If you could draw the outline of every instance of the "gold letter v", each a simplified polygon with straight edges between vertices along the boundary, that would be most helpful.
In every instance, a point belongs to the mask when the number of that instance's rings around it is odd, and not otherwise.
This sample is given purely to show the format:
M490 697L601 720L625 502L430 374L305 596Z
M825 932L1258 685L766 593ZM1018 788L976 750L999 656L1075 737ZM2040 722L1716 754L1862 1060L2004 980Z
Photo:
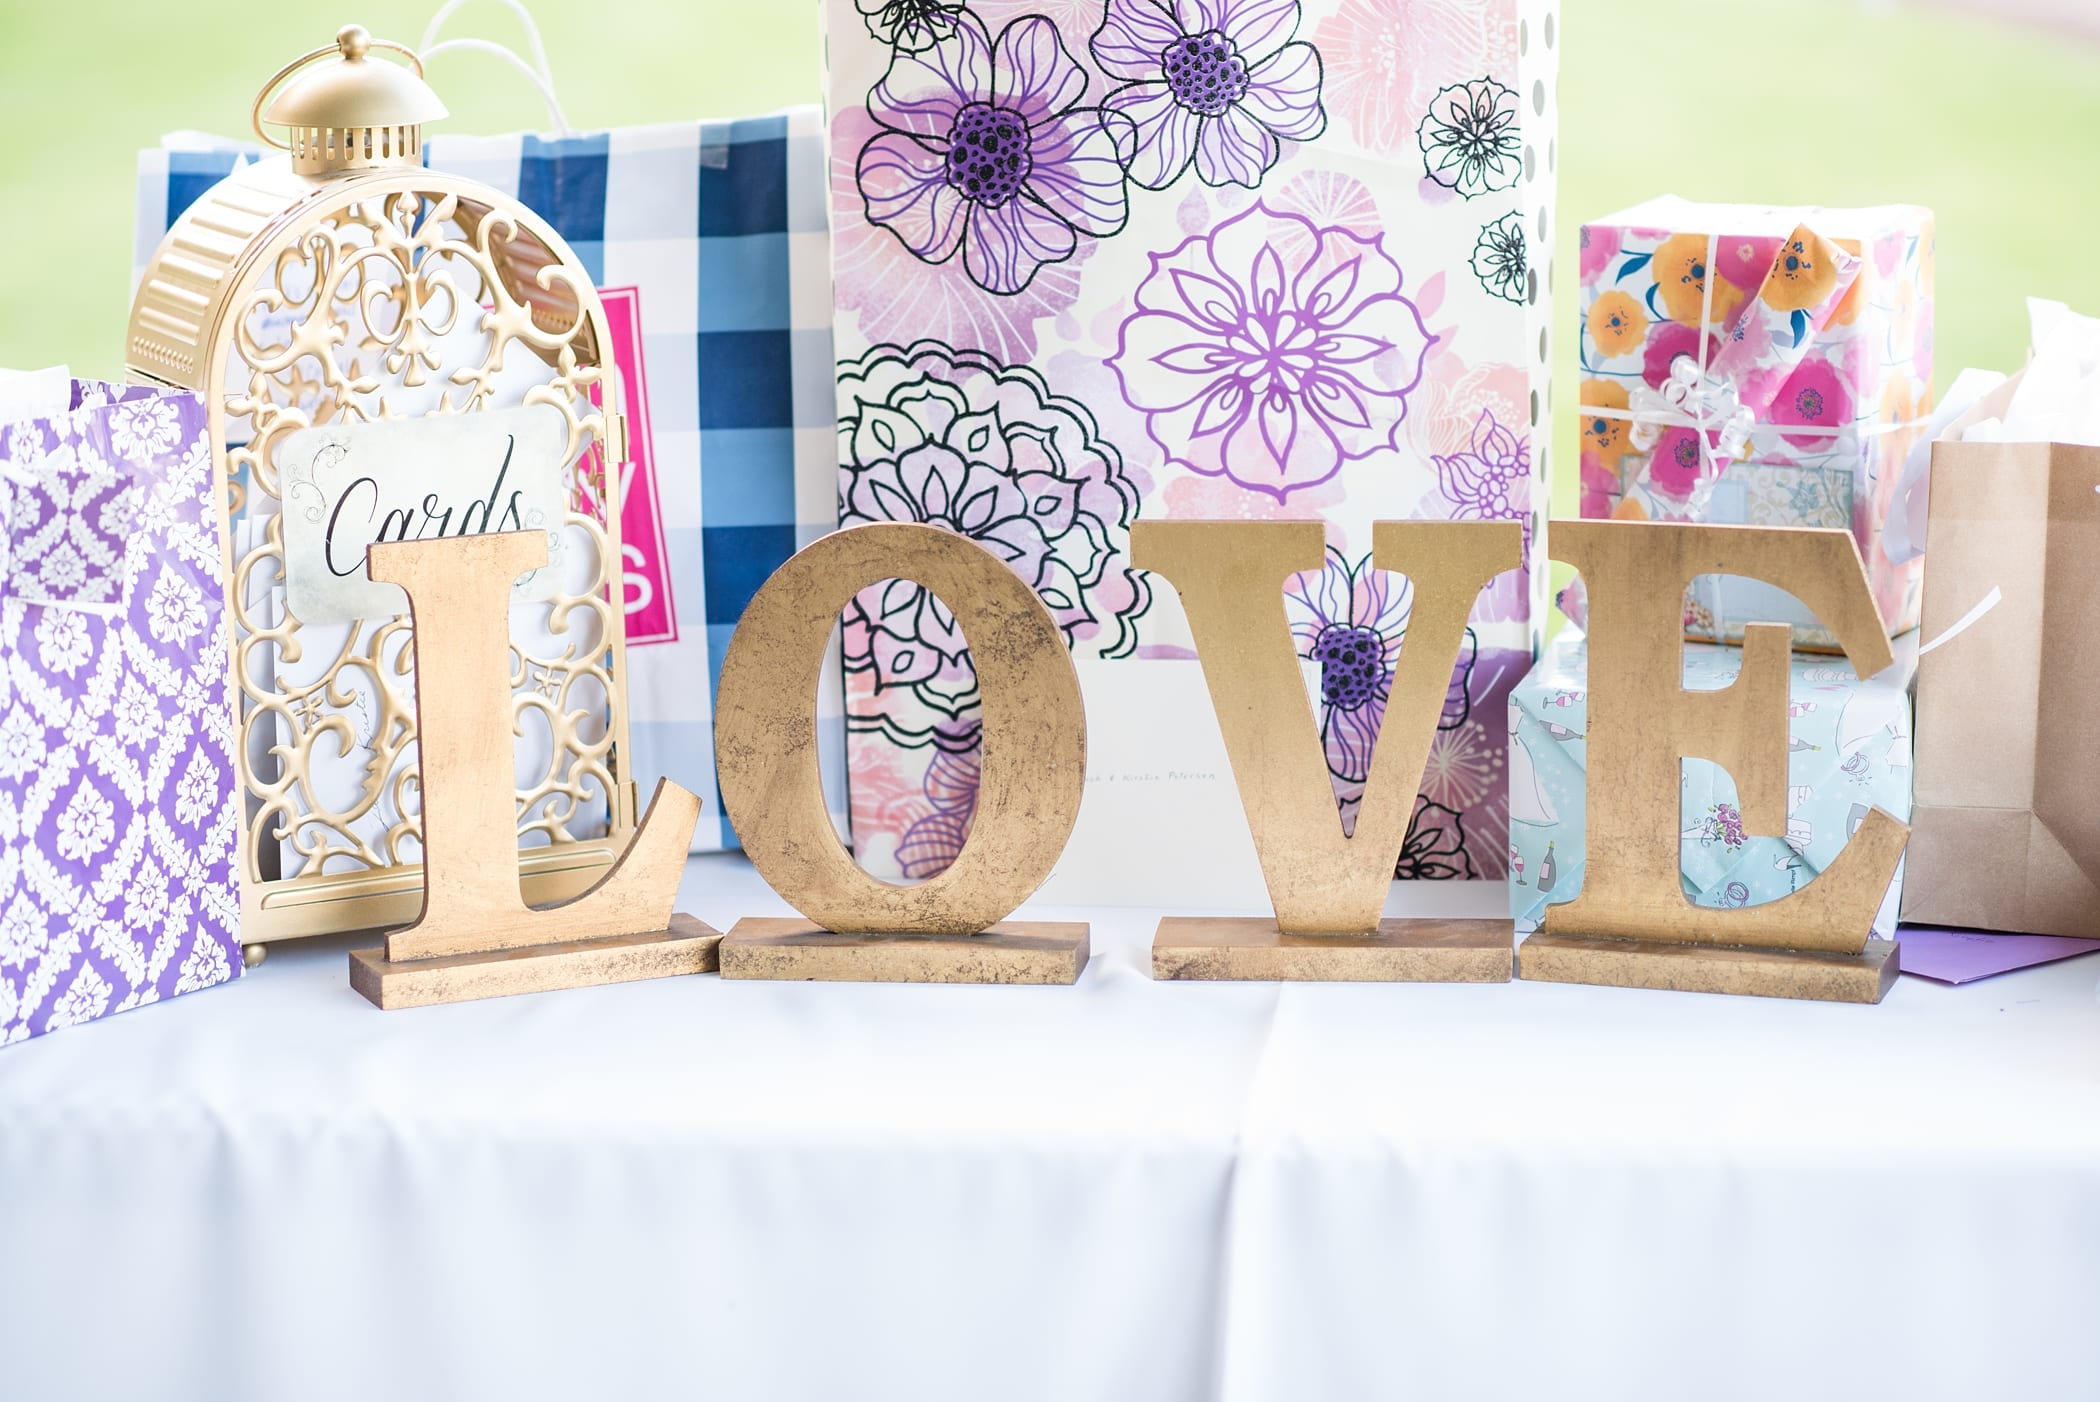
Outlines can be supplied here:
M1407 576L1413 587L1412 607L1396 675L1375 744L1353 837L1343 834L1323 748L1285 614L1282 588L1290 575L1324 568L1324 528L1321 522L1139 521L1133 529L1132 563L1167 577L1181 596L1279 926L1287 934L1359 933L1376 929L1414 809L1414 801L1474 601L1494 576L1521 565L1522 527L1516 522L1375 522L1372 564Z

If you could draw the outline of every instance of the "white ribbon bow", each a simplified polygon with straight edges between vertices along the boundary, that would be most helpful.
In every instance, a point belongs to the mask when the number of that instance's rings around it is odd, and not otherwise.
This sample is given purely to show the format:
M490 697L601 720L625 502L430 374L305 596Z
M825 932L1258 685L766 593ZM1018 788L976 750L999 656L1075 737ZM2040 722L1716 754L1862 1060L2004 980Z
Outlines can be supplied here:
M1694 432L1700 449L1700 472L1689 503L1696 514L1704 510L1716 480L1729 463L1742 457L1756 424L1756 412L1743 405L1732 379L1712 373L1709 348L1719 343L1721 337L1708 329L1713 321L1714 291L1719 279L1719 234L1710 234L1707 241L1697 355L1681 354L1673 361L1667 381L1657 389L1643 384L1629 393L1630 439L1636 450L1652 454L1666 428L1681 427Z
M1635 448L1650 453L1667 427L1684 427L1702 435L1702 442L1724 459L1733 461L1744 452L1755 426L1755 413L1742 403L1733 383L1703 370L1689 353L1675 359L1669 378L1659 390L1643 385L1629 393L1629 406L1633 419L1631 435Z
M1658 390L1642 384L1629 394L1632 446L1644 453L1653 453L1665 429L1679 427L1692 431L1699 445L1702 466L1689 503L1695 512L1702 510L1721 472L1744 454L1757 421L1754 411L1743 405L1731 380L1709 373L1688 353L1675 359L1668 379Z

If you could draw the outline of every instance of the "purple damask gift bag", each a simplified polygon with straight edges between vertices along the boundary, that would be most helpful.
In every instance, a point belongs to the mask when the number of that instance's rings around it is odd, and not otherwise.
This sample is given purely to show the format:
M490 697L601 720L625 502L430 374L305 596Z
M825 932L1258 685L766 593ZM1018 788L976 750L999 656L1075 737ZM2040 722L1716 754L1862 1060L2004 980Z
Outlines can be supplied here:
M195 395L73 381L67 409L0 425L0 830L0 1044L231 980L241 969L234 848L239 824L231 761L232 711L225 643L221 545L214 506L206 404Z

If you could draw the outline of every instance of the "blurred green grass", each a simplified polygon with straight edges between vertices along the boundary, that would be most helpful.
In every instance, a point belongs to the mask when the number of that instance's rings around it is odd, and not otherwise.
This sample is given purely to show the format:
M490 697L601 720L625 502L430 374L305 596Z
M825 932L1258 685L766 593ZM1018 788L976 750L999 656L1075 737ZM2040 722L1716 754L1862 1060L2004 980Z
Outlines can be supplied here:
M1926 203L1939 213L1939 381L1968 363L2010 369L2025 353L2024 295L2051 296L2100 314L2100 184L2089 142L2100 126L2100 46L1996 19L1929 8L1865 9L1849 0L1566 0L1563 17L1557 268L1572 270L1579 223L1660 192L1714 200L1821 204ZM172 129L244 132L255 88L285 60L328 41L352 17L380 35L414 44L435 5L429 0L371 0L334 7L205 0L179 6L5 2L0 26L0 365L22 367L65 361L81 372L118 375L128 302L136 151ZM594 5L536 5L566 110L579 128L758 112L819 97L821 64L816 0L604 0ZM492 131L545 126L536 97L498 60L472 53L440 57L432 74L452 111L446 130ZM1575 508L1573 273L1556 279L1559 358L1552 464L1559 512ZM468 6L451 29L516 42L515 22L495 4Z

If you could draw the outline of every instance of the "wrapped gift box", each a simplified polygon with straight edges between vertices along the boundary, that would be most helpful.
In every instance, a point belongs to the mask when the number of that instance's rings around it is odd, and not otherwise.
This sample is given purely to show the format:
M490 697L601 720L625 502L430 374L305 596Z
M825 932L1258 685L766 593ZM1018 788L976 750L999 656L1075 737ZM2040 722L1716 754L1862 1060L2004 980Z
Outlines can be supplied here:
M0 611L0 1044L231 980L241 972L235 849L240 817L231 757L232 717L221 554L205 404L192 394L74 382L68 409L0 427L0 540L5 546Z
M1810 881L1835 859L1871 808L1878 806L1907 822L1912 808L1912 710L1908 690L1916 665L1915 641L1896 644L1897 664L1881 675L1862 682L1842 659L1797 655L1791 660L1788 818L1785 838L1744 834L1733 779L1708 760L1685 759L1681 814L1683 886L1688 900L1709 907L1740 907L1783 898ZM1580 893L1585 857L1587 688L1586 639L1572 628L1560 633L1512 695L1509 711L1510 741L1512 909L1522 935L1537 928L1549 904L1567 903ZM1739 676L1743 653L1735 646L1689 643L1684 648L1683 686L1690 691L1721 691ZM1876 936L1892 937L1902 883L1901 867L1874 922Z
M1373 519L1514 519L1526 524L1532 564L1482 596L1403 871L1499 879L1505 850L1499 720L1509 684L1530 665L1544 604L1535 528L1546 504L1541 423L1549 348L1556 16L1547 0L1223 0L1208 7L1122 0L1082 5L825 0L842 521L928 520L983 540L1032 582L1069 637L1090 705L1090 792L1056 887L1068 899L1221 900L1220 868L1245 869L1253 900L1263 898L1251 860L1221 860L1218 843L1245 844L1235 796L1206 699L1173 589L1129 567L1129 529L1138 518L1319 518L1329 526L1330 566L1287 591L1299 651L1317 671L1375 663L1373 674L1331 677L1318 710L1344 818L1360 794L1410 599L1402 585L1367 568ZM857 856L886 878L932 876L954 859L977 801L977 694L965 642L941 603L897 585L866 592L846 618L850 804ZM1175 850L1145 848L1145 890L1105 879L1135 833L1176 833Z
M1855 534L1885 624L1893 637L1918 625L1921 562L1892 562L1880 547L1904 459L1931 408L1934 234L1930 212L1910 206L1849 210L1765 208L1694 203L1668 196L1586 225L1581 232L1582 515L1842 529ZM1825 627L1791 595L1763 582L1710 576L1696 582L1687 603L1687 638L1738 641L1748 620L1789 621L1798 647L1841 652ZM1565 604L1580 619L1579 590Z

